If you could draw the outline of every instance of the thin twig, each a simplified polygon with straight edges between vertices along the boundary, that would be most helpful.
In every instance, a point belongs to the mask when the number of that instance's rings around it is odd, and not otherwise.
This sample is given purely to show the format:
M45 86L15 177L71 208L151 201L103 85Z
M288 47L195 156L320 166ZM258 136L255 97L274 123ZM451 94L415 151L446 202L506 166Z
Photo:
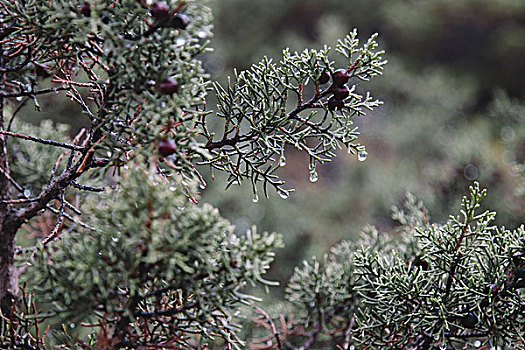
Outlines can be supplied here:
M280 337L280 335L276 328L274 323L270 316L262 309L256 306L255 311L258 313L264 316L271 328L271 330L277 342L278 349L282 350L282 343Z
M6 94L4 93L0 93L0 98L9 98L14 97L31 96L45 94L54 92L55 93L61 91L67 90L70 88L68 87L64 87L60 87L50 88L41 90L31 91L23 91L16 93L10 93Z
M65 143L58 141L42 139L41 138L25 135L2 130L0 130L0 134L2 134L12 136L18 138L25 139L31 141L48 145L53 146L65 148L72 150L79 151L83 151L85 147L82 147Z

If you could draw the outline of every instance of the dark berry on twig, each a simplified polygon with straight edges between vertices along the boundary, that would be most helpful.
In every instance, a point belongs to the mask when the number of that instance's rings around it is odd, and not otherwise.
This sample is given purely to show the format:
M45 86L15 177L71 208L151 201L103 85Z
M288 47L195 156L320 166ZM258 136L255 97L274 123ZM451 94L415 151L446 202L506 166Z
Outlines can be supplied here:
M319 84L325 84L329 82L330 78L330 77L329 73L325 70L321 70L320 75L317 81L318 81Z
M182 29L182 30L186 29L190 21L190 19L187 15L183 14L177 14L171 19L170 23L170 27L174 28L175 29Z
M429 264L427 261L420 258L416 258L413 263L414 268L415 267L419 267L421 270L426 271L429 269Z
M330 111L334 111L336 109L341 110L344 106L344 102L341 100L336 99L335 97L331 97L328 101L328 108Z
M83 2L80 7L80 13L85 16L88 17L91 15L91 6L89 2Z
M339 69L335 71L332 76L333 82L336 87L341 87L348 82L349 78L349 76L346 70L347 69Z
M465 328L472 329L479 323L478 317L471 313L466 313L461 319L461 325L465 327Z
M164 139L159 142L158 147L159 154L163 157L166 157L175 153L176 151L176 146L175 142L171 139Z
M164 20L168 18L169 16L169 8L166 2L156 2L151 6L150 10L151 16L158 20Z
M178 92L179 85L177 81L178 80L176 80L172 78L166 78L160 82L157 86L157 91L162 94L166 94L171 95Z
M346 99L349 95L349 89L345 86L344 85L341 87L337 87L333 89L333 96L338 100L342 100Z

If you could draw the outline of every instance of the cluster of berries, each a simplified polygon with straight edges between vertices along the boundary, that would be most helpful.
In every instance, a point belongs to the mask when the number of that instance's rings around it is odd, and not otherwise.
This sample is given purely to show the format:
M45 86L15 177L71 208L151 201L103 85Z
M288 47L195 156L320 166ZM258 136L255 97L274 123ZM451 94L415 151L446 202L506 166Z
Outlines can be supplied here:
M344 107L344 101L349 95L349 88L345 85L348 81L350 77L346 69L338 69L330 76L329 72L325 70L322 71L318 80L318 84L327 84L332 78L332 85L331 90L332 96L328 101L328 108L331 112L337 109L340 110Z
M180 13L172 14L166 2L157 2L152 4L150 8L150 15L158 21L154 24L158 27L169 27L175 29L179 29L184 30L189 25L190 19L187 15ZM91 4L85 0L80 6L79 11L83 16L90 17L91 15Z
M156 21L154 26L157 28L163 27L183 30L187 28L190 20L187 15L180 13L173 14L166 2L156 2L150 6L150 14ZM154 87L159 94L172 95L178 92L179 88L179 84L176 79L169 77L157 83ZM158 145L158 152L162 157L166 157L175 153L177 149L175 141L171 139L162 139ZM78 10L83 16L90 17L91 15L91 6L89 2L83 2Z

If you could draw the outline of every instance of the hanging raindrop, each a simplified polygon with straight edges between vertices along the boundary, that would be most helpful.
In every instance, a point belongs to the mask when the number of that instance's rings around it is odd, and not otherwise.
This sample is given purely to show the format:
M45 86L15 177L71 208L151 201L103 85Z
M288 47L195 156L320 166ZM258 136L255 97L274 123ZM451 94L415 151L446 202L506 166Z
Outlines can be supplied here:
M253 202L256 203L259 201L259 197L258 197L257 193L255 193L252 199Z
M359 161L361 161L361 162L366 160L367 159L368 153L365 151L359 151L357 156Z
M279 160L279 165L280 167L284 167L286 164L286 159L284 155L281 155L280 159Z
M310 174L309 180L312 182L316 182L318 179L318 174L316 170L313 170Z

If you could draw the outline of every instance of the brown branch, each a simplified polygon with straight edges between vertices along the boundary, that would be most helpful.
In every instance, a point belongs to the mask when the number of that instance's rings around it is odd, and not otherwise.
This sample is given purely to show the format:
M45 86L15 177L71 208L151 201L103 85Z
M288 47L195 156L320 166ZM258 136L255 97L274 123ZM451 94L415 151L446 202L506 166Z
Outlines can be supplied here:
M467 232L468 228L468 223L465 223L465 225L463 228L457 243L454 249L455 257L454 255L454 260L452 261L450 270L446 283L444 299L445 301L448 299L455 274L455 272L459 259L462 255L463 254L457 254L461 244Z
M275 337L277 344L278 349L282 350L283 349L282 344L280 337L280 335L276 328L274 323L270 316L262 309L256 306L255 311L263 316L267 321L270 326L270 329L273 334L273 337Z
M48 145L58 147L60 147L72 150L79 151L83 151L84 147L69 144L58 141L44 139L27 135L19 134L7 131L1 130L0 129L0 134L1 134L14 137L31 141Z
M178 308L173 308L155 311L149 312L136 311L133 313L135 317L151 318L163 316L171 316L184 311L192 308L198 305L198 303L196 302L192 302L187 304L186 304Z
M64 87L60 86L62 87L49 88L41 90L31 91L23 91L16 93L0 93L0 98L23 97L21 96L32 96L56 92L67 90L70 88L68 87Z
M304 104L300 104L292 111L287 114L286 119L298 120L301 122L306 124L311 127L315 127L316 126L303 119L298 117L299 113L307 109L316 108L320 108L321 106L317 104L322 98L328 95L332 92L332 85L324 91L313 96L308 102ZM210 150L224 147L225 146L234 146L241 142L248 141L254 138L256 133L252 131L250 133L243 135L236 135L230 138L224 138L221 140L215 142L210 140L205 146L205 148ZM303 101L297 102L299 103Z

